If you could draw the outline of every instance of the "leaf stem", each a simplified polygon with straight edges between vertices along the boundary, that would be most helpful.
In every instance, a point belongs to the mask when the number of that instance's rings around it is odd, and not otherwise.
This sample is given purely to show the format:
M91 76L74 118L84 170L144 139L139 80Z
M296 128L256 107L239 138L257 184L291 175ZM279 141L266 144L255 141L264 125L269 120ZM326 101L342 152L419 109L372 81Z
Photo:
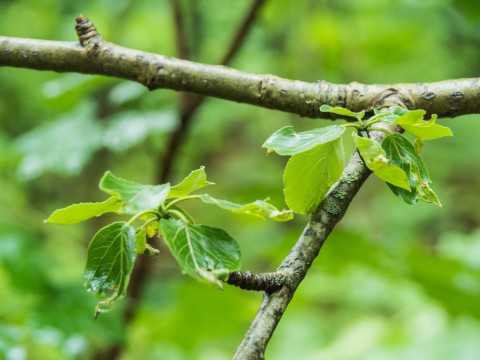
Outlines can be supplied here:
M142 216L146 214L153 214L157 216L158 218L162 218L163 217L159 212L152 209L153 210L148 210L140 212L135 215L125 224L131 226L132 224Z
M392 134L391 132L386 129L378 127L377 127L373 129L371 129L367 132L375 131L379 131L382 132L388 136Z
M343 124L340 126L347 127L353 127L358 130L361 130L362 127L359 125L355 123L345 123L347 124Z
M189 195L187 196L181 197L171 201L163 208L165 211L169 211L170 208L174 205L178 204L178 203L183 201L195 199L199 199L200 197L200 195Z
M179 211L171 209L170 209L166 211L168 215L171 215L176 218L182 221L186 224L190 223L189 222L187 218Z

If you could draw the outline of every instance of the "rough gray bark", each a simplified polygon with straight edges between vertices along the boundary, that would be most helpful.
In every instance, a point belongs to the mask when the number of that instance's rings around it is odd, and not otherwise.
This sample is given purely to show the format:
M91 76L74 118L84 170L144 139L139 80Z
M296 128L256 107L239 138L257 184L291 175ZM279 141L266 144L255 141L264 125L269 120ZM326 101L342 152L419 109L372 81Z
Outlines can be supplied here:
M326 104L345 107L355 111L372 109L382 98L396 93L410 109L421 108L440 117L452 117L460 115L480 112L480 78L451 80L432 83L381 85L367 85L353 82L349 84L334 84L322 81L312 83L285 79L276 76L250 74L222 66L201 64L126 48L105 41L95 30L85 27L79 35L82 43L39 40L8 37L0 37L0 66L8 66L62 72L72 72L110 76L134 81L144 85L151 90L160 89L169 89L194 93L288 112L311 118L330 118L331 114L319 112L319 105Z

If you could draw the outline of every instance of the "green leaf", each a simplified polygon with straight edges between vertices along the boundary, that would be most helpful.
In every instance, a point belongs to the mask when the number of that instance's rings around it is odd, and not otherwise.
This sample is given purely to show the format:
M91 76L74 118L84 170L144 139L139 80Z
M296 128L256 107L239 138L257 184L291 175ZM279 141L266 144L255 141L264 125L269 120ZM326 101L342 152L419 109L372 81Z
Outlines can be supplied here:
M204 279L222 288L222 286L217 277L216 272L220 273L239 269L240 263L240 251L236 241L222 229L202 225L185 223L179 220L171 219L161 219L161 225L166 243L177 260L183 273L185 273L195 278Z
M287 205L296 213L304 214L313 212L322 200L330 188L339 178L343 171L345 161L342 140L339 138L335 140L324 144L318 145L308 151L293 155L287 164L284 174L284 193Z
M298 133L294 131L292 126L287 126L278 130L268 138L262 146L267 149L269 153L274 151L280 155L292 155L306 151L317 145L335 140L341 136L345 131L345 126L333 125L322 128L307 131Z
M96 305L96 317L100 313L109 311L117 301L125 295L133 265L136 257L135 240L135 230L125 222L115 222L103 228L96 233L91 242L88 249L88 254L86 267L84 273L84 285L87 290L103 300Z
M132 182L113 175L110 171L107 171L100 181L99 186L101 190L114 196L126 203L122 210L123 213L130 214L135 214L146 210L155 209L163 204L170 190L170 184L154 185L144 185Z
M146 240L147 232L145 228L141 228L139 229L138 229L135 236L136 252L138 254L143 254L145 250L146 246Z
M405 189L410 191L407 176L404 170L397 166L390 164L388 160L385 152L379 143L369 138L360 137L354 133L353 136L355 144L359 151L367 167L374 172L375 175L381 179L391 184Z
M420 154L423 148L424 144L423 140L420 138L416 138L415 142L414 143L414 148L416 152L416 153Z
M225 210L227 210L235 213L244 214L255 216L264 219L268 217L273 220L280 221L287 221L293 219L293 214L291 210L285 210L279 211L276 207L271 204L267 202L268 199L262 201L258 200L254 202L246 204L239 204L224 200L217 199L207 194L203 194L199 196L203 202L216 205Z
M453 136L452 132L449 128L435 123L437 116L433 115L431 119L427 121L423 119L426 112L423 110L415 110L407 113L397 118L394 123L399 125L406 131L410 133L414 136L423 140L430 140L439 138L447 136Z
M419 200L430 203L433 203L441 207L441 204L433 190L428 186L431 182L428 172L424 163L420 156L416 153L412 144L403 136L399 134L393 134L386 137L381 145L385 151L390 162L402 168L406 173L408 178L411 191L406 190L389 184L390 187L395 194L403 199L407 203L411 204L415 203Z
M339 115L357 118L357 119L361 119L365 116L365 111L363 110L360 112L353 112L345 108L336 106L337 107L333 107L325 104L320 107L320 111L325 112L333 113Z
M64 208L56 210L44 221L48 223L65 224L72 224L81 222L91 218L100 216L105 213L110 212L117 212L122 206L124 203L115 197L110 197L110 198L102 202L84 203L74 204Z
M395 120L402 115L409 112L410 111L402 107L396 106L391 106L386 113L377 109L374 109L375 116L376 115L382 115L381 120L384 123L390 124L394 123Z
M178 184L172 187L167 197L168 199L173 198L188 196L191 192L209 185L214 185L214 183L206 180L206 174L203 166L198 169L193 171Z

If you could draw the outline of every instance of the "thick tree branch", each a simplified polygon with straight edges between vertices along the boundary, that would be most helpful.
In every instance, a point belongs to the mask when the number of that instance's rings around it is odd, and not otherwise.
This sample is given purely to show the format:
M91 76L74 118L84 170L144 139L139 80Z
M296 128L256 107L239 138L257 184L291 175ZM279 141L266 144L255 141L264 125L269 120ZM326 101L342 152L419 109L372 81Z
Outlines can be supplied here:
M333 84L323 81L312 83L285 79L271 75L262 75L250 74L222 66L201 64L126 48L104 41L100 37L92 38L95 42L85 47L75 42L65 42L6 37L0 37L0 66L6 66L63 72L72 72L110 76L135 81L151 89L169 89L225 99L288 112L311 118L329 118L330 114L319 112L319 105L324 104L343 106L354 111L370 109L383 97L396 93L409 108L422 108L441 117L449 117L480 112L480 78L462 79L428 83L384 85L366 85L358 83L342 84Z

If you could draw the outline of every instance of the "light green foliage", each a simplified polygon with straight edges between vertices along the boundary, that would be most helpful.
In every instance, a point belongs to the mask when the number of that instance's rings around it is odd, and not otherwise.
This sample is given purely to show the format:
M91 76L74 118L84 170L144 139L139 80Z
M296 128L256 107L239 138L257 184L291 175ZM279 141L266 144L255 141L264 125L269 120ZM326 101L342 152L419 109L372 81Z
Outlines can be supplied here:
M402 198L406 203L412 204L420 200L442 206L436 195L429 185L431 181L429 177L428 171L422 159L415 151L414 147L405 137L400 134L392 134L385 138L382 145L388 157L392 163L400 167L406 172L411 190L411 191L399 188L395 186L389 185L394 193Z
M96 233L89 246L87 261L84 273L84 284L87 291L94 293L97 297L103 300L97 304L95 312L96 316L100 313L110 310L117 301L125 295L130 275L133 269L133 265L136 257L135 244L135 232L134 228L124 222L115 222L103 228Z
M453 136L452 131L448 128L435 123L437 118L434 114L431 119L427 121L423 119L426 112L423 110L413 110L415 111L410 111L399 117L393 122L399 125L406 131L410 133L422 141L436 139L447 136Z
M318 145L307 151L292 156L285 169L284 178L284 193L287 204L295 213L305 214L314 211L330 188L339 178L343 171L345 159L344 158L344 152L341 138L326 143Z
M172 186L168 194L167 198L173 198L186 196L194 191L209 185L213 185L215 184L206 180L206 174L203 166L198 169L193 171L177 185Z
M132 182L113 175L110 171L107 171L100 181L99 188L107 193L117 197L120 200L125 202L125 206L121 209L123 213L132 214L158 207L163 204L170 190L170 184L154 185L144 185Z
M379 178L387 182L395 194L411 205L420 200L441 206L437 197L429 186L430 180L425 165L415 151L420 152L424 140L453 135L449 128L435 124L435 116L429 121L423 121L424 110L409 111L395 105L384 111L375 110L372 118L364 119L365 111L356 113L344 108L322 105L319 110L343 116L356 118L358 123L331 126L297 133L289 126L276 131L263 145L270 152L274 151L281 155L292 155L285 168L284 177L284 194L287 205L295 212L303 214L313 213L331 187L340 177L343 171L345 157L341 137L347 126L352 126L364 137L353 134L354 143L368 168ZM416 136L415 148L401 134L388 135L383 145L365 136L372 130L374 125L381 122L388 125L394 123L403 126L405 130ZM346 174L344 181L350 181L351 174Z
M339 115L356 118L358 120L364 119L363 118L365 114L365 111L357 112L353 112L345 108L336 106L334 107L325 104L320 106L320 110L323 112L327 112Z
M326 127L298 133L294 131L292 126L287 126L278 130L266 140L262 147L267 148L268 153L275 152L281 155L294 155L308 150L317 145L326 143L334 140L340 137L345 132L345 126L333 125Z
M71 205L65 208L54 211L45 221L46 223L69 224L73 224L87 220L93 217L97 217L109 212L116 212L122 207L123 203L117 197L113 196L102 202L90 203L82 203Z
M217 199L207 194L201 194L199 197L203 202L216 205L223 209L234 213L252 215L263 219L268 218L278 221L287 221L293 219L293 213L289 210L279 210L271 204L267 202L267 200L258 200L254 202L246 204L238 204L225 200Z
M353 134L355 145L360 153L367 167L374 172L377 177L391 184L404 189L410 190L407 177L405 171L399 167L390 163L385 152L379 143L369 138L364 138L357 135Z
M161 219L161 225L165 238L165 240L179 264L182 271L194 277L204 279L222 288L222 286L215 274L216 271L222 272L226 271L237 270L240 265L240 251L237 242L229 235L224 230L208 226L186 223L180 220L170 219Z
M177 185L171 188L169 184L153 185L144 185L120 178L107 171L100 181L99 188L113 196L102 203L86 203L76 204L56 211L48 218L47 222L67 224L83 221L106 212L115 212L134 215L128 222L115 222L101 229L93 238L89 246L87 262L84 274L84 283L87 290L103 300L96 305L95 316L110 310L118 300L124 296L137 254L156 256L160 253L148 243L147 239L159 235L163 235L170 249L177 260L182 271L194 277L206 280L221 288L220 279L225 279L229 271L238 269L240 264L240 252L237 242L222 229L195 224L194 220L178 204L183 201L197 199L235 213L252 215L263 219L268 218L279 221L286 221L292 219L294 214L289 210L280 211L266 201L257 201L243 205L214 198L207 194L199 195L190 195L190 193L213 183L207 181L204 166L192 172ZM136 228L132 225L138 221L140 225Z

